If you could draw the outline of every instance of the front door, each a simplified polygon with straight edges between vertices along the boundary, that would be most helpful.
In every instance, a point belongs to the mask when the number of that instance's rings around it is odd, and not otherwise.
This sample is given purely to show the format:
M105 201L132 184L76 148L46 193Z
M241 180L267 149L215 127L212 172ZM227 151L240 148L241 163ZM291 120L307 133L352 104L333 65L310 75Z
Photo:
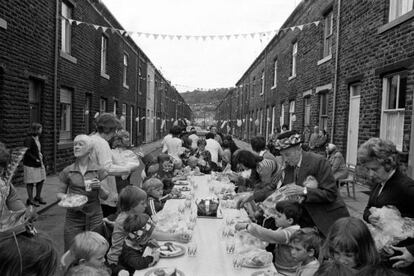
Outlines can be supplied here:
M358 83L350 86L350 101L349 110L348 129L347 150L346 159L347 163L352 164L350 165L356 166L357 160L358 141L359 121L360 99L360 93L361 85Z

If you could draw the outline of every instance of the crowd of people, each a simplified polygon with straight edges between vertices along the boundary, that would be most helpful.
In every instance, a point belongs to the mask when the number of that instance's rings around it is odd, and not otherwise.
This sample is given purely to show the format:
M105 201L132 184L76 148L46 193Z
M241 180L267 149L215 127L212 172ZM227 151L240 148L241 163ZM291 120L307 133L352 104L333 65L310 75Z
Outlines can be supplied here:
M65 253L60 260L51 242L31 227L31 221L35 216L29 207L45 203L41 196L42 186L45 177L43 157L38 137L43 132L40 124L34 124L24 145L28 148L23 155L24 177L28 193L27 206L22 203L8 177L7 171L10 166L10 152L0 142L0 275L53 275L60 261L65 275L132 275L135 271L156 265L160 258L160 251L147 249L157 247L157 241L175 241L186 243L192 238L185 232L164 232L157 229L154 216L163 209L166 200L180 196L180 191L174 187L174 177L191 173L197 175L219 172L226 174L235 185L237 193L245 193L237 202L237 207L246 209L252 222L235 224L235 231L245 231L270 244L266 249L273 253L273 262L279 274L301 276L324 275L414 275L414 238L407 238L379 252L369 227L380 225L380 219L372 213L372 207L379 208L390 205L395 206L404 218L414 218L414 209L411 202L414 198L414 181L399 171L398 154L394 143L373 137L361 145L358 151L358 160L367 170L374 186L362 219L351 217L339 192L337 181L347 177L348 172L342 155L333 144L327 143L327 134L315 127L313 134L308 127L303 134L285 129L268 141L260 135L251 139L252 151L239 148L230 135L223 135L213 126L203 138L192 127L188 133L185 127L174 125L162 142L162 153L155 157L131 151L128 133L113 114L105 113L96 118L96 132L76 136L73 142L74 163L60 171L57 198L63 201L69 193L87 196L87 204L66 210L64 230L64 243ZM276 194L282 195L271 207L273 216L266 215L260 205ZM133 184L130 176L141 166L145 167L140 175L142 182ZM34 186L37 193L33 197Z

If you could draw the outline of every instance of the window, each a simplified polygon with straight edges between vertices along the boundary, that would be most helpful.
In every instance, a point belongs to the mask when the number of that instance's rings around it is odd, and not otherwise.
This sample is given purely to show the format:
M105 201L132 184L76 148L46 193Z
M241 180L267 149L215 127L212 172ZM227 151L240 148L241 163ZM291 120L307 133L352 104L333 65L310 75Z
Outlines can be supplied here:
M332 53L332 49L333 29L333 12L331 11L328 13L327 13L324 19L324 31L323 58L324 58L331 55Z
M91 118L90 111L91 113L91 100L92 96L89 94L88 93L85 97L84 114L85 134L86 132L87 134L91 132L90 122Z
M68 19L72 19L73 8L66 3L62 1L61 12L62 17L61 22L61 50L67 54L71 54L71 24L70 24Z
M414 6L414 1L412 0L390 0L389 5L389 22L394 20L412 10L413 10Z
M123 58L123 85L125 88L129 88L128 85L127 81L128 65L128 55L124 53Z
M60 119L60 142L63 142L70 141L72 137L71 138L72 134L71 132L72 128L72 91L67 89L61 88L60 91L60 112L61 110Z
M35 123L41 123L41 104L40 106L43 87L43 83L41 81L33 79L29 79L29 110L30 108L29 115L29 120L30 124Z
M273 67L274 70L273 79L273 88L277 86L277 71L278 63L277 58L274 62L274 67L273 65L274 69Z
M309 97L305 97L304 100L304 126L310 126L311 102L311 98Z
M122 128L125 129L126 129L126 125L127 111L127 104L122 104L122 117L123 119L121 120Z
M260 86L260 95L263 95L264 94L265 84L264 86L265 82L264 84L265 78L265 74L264 69L262 72Z
M257 78L253 77L252 84L252 90L253 94L252 92L252 97L255 97L255 91L256 83L256 79Z
M142 69L140 66L138 69L138 77L139 81L138 79L139 83L138 94L141 95L142 95L142 91L144 91L143 87L144 83L143 85L142 73Z
M259 115L258 117L260 121L259 124L259 133L262 134L263 134L263 109L260 109Z
M285 112L284 103L281 104L281 108L280 123L280 127L282 127L282 124L283 126L285 120L284 118Z
M292 130L293 128L293 124L295 120L296 122L295 107L295 101L293 100L289 102L289 130Z
M107 74L107 64L108 46L108 38L104 35L102 35L101 40L101 73L103 74Z
M292 46L292 56L291 65L292 63L291 72L291 77L295 77L296 75L296 69L297 63L296 65L297 59L298 44L296 41Z
M275 110L275 106L273 106L272 109L272 117L271 130L271 134L274 134L275 130L275 118L276 114Z
M383 78L382 110L381 119L380 137L384 139L392 141L396 146L398 150L402 151L403 139L405 105L406 95L407 77L402 74L396 74Z
M322 130L327 130L328 116L328 108L327 93L321 93L320 96L320 103L319 122L319 128Z
M105 113L107 110L107 100L105 98L101 98L100 101L100 113Z
M114 100L113 105L113 114L117 115L118 107L118 101L116 100Z
M131 105L130 107L129 126L129 131L132 137L133 134L133 128L134 112L134 106Z

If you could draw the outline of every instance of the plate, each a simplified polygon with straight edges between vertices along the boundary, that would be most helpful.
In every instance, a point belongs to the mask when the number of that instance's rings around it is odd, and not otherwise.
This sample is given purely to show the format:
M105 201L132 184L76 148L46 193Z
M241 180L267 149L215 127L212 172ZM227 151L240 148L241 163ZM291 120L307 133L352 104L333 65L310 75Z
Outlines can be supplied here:
M242 266L248 268L263 268L267 267L273 263L269 263L264 265L256 265L249 263L243 262Z
M174 181L174 185L179 185L184 186L185 185L189 185L189 182L188 181L178 180L175 182Z
M257 271L251 274L251 276L275 276L280 275L277 272L269 270L265 271Z
M170 252L168 255L164 255L163 252L165 252L165 251L160 250L160 258L172 258L184 255L186 250L187 249L183 246L175 243L167 242L166 243L160 244L161 248L167 244L168 243L172 244L177 250L175 251L166 251L166 252Z
M162 271L168 272L164 275L167 276L174 275L174 268L161 267L159 268L153 268L148 271L143 275L146 276L158 276L154 273L157 271L164 270ZM175 275L178 276L185 276L185 274L181 271L177 269L175 269ZM172 274L166 274L171 270L173 271Z
M65 208L71 208L80 207L87 203L88 199L87 196L78 194L67 194L66 197L59 202L58 205Z

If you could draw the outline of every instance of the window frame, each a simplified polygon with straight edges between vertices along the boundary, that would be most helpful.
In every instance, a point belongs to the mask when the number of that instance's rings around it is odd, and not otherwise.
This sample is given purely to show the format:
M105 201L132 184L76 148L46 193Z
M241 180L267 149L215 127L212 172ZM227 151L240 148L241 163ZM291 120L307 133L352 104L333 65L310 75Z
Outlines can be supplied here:
M319 126L320 130L324 130L326 131L328 127L328 118L329 108L328 95L328 91L324 91L319 93ZM324 111L323 108L324 104L323 103L323 99L325 99L325 109Z
M414 10L414 0L389 0L388 18L388 22L391 22L395 20L408 13L409 12ZM402 4L399 10L398 9L398 4ZM405 3L401 2L403 1L407 1Z
M311 98L310 96L306 96L305 98L304 96L304 105L303 103L304 109L304 126L310 126L311 112ZM307 108L309 108L308 112L307 109Z
M263 70L261 76L261 81L260 94L261 96L264 95L265 85L265 70Z
M61 6L61 17L62 15L61 22L61 51L69 55L71 55L72 51L72 27L70 23L69 24L69 19L72 19L73 15L73 11L74 7L69 3L64 1L62 1Z
M333 10L330 10L325 14L324 19L324 34L323 49L322 58L326 58L330 56L332 56L332 51L333 31L333 22L334 24L333 18L334 20L333 14ZM329 25L329 29L328 31L328 27Z
M100 99L99 106L99 112L101 113L105 113L107 112L107 108L108 102L106 98L101 97Z
M129 89L127 74L128 75L129 57L129 56L125 51L123 54L123 64L122 62L123 68L123 87L127 89Z
M297 76L297 62L298 46L298 42L296 41L292 43L292 48L291 65L291 71L290 78L293 78Z
M60 89L60 98L59 102L60 106L60 117L59 140L60 143L68 142L72 140L73 122L73 90L68 88L62 87ZM63 95L66 93L68 95Z
M101 39L101 74L103 75L107 75L107 68L108 50L109 38L104 34L102 34Z
M277 75L278 63L278 59L275 59L273 65L274 72L273 75L273 84L272 89L277 87Z

